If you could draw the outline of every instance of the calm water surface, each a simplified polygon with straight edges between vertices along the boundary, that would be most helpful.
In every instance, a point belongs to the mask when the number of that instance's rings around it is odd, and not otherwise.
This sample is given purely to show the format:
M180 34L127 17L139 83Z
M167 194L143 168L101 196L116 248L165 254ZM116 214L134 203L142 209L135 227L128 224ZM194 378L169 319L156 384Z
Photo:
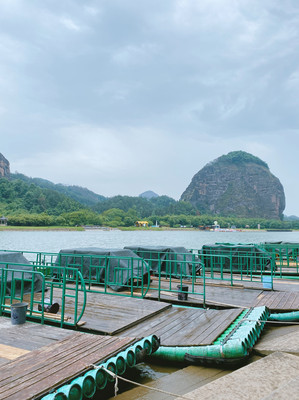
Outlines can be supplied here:
M95 230L88 230L84 231L0 231L0 249L53 252L58 252L62 249L84 247L117 248L122 248L128 245L141 245L182 246L187 248L199 249L205 244L219 242L250 243L256 243L266 241L284 241L299 242L299 231L295 232L266 232L262 231L246 232L213 232L191 231L125 231L113 230L109 231Z

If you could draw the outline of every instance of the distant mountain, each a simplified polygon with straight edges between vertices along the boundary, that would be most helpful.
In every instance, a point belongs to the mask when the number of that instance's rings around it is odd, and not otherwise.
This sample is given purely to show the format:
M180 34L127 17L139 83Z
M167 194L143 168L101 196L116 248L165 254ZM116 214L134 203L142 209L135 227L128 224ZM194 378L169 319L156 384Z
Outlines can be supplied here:
M230 216L250 218L281 219L283 211L285 207L285 196L283 187L278 178L271 173L267 164L256 156L242 151L235 151L222 156L209 163L194 176L190 184L181 197L181 200L189 202L202 213L224 216Z
M139 197L146 198L146 199L150 199L159 197L159 195L154 192L149 190L150 191L146 191L139 195Z
M32 183L36 185L41 188L47 189L54 190L69 197L85 206L92 206L96 204L101 201L105 200L106 198L91 191L89 189L78 186L72 185L54 184L53 182L40 178L32 178L25 175L19 173L15 173L10 175L12 180L16 180L18 179L23 181L29 184Z
M299 220L299 217L294 215L288 216L284 215L283 220L286 221L295 221Z

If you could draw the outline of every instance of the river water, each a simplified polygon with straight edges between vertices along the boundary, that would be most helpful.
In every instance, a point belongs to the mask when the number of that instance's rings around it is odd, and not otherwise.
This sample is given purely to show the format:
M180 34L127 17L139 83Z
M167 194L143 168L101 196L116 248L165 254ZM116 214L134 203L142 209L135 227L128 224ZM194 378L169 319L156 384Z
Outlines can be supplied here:
M113 248L122 248L129 245L174 246L182 246L188 249L200 249L204 244L220 242L241 243L256 243L268 241L274 241L299 242L299 232L267 232L263 231L233 232L213 232L180 230L176 231L131 231L109 230L89 229L84 231L0 231L0 249L13 250L52 252L57 253L62 249L86 247ZM133 370L130 377L135 381L145 384L151 381L159 382L160 378L168 380L159 386L175 393L185 393L181 387L183 382L187 379L193 379L194 370L184 369L184 377L180 377L181 369L175 366L165 366L142 364ZM132 400L136 399L151 400L169 399L173 397L150 391L145 389L141 392L128 386L122 388L124 392L119 396L120 400ZM114 399L112 388L111 392L98 393L93 399ZM204 379L204 374L198 366L198 372L200 379Z
M188 249L199 249L205 244L220 242L241 243L257 243L267 241L274 241L299 242L299 231L289 232L275 232L255 231L241 232L215 232L179 230L173 231L131 231L109 230L89 229L84 231L0 231L0 249L31 251L58 252L62 249L85 247L114 248L122 248L129 245L174 246L182 246Z

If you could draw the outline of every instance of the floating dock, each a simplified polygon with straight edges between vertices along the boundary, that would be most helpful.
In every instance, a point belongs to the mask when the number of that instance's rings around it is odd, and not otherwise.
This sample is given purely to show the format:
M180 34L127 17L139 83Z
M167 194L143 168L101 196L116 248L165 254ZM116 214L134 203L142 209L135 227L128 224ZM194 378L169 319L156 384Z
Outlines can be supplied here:
M4 364L0 368L0 400L20 400L40 398L60 386L91 369L93 364L98 364L120 352L135 342L135 338L103 336L97 335L92 335L78 332L74 333L69 331L65 338L32 351ZM34 329L33 324L27 323L18 327L19 334L23 327L27 334ZM26 341L31 341L29 334ZM30 324L32 329L27 329Z
M224 332L228 327L240 314L243 311L239 309L225 310L211 310L193 309L173 307L156 316L151 318L131 328L124 331L121 335L140 337L148 336L148 332L154 332L159 337L163 346L191 346L208 345L214 342L218 336Z
M144 299L125 297L100 293L87 293L87 300L85 310L81 320L81 325L80 329L83 331L96 332L105 335L115 335L153 316L157 315L171 307L171 304L162 302L152 301ZM69 312L71 316L74 312L74 301L71 299L67 299L66 306L66 316Z
M206 296L205 303L206 307L229 308L247 308L252 307L267 306L271 312L283 312L299 310L299 291L294 286L294 282L280 283L276 283L278 290L263 290L262 284L252 286L251 282L243 281L232 286L227 283L225 284L220 282L211 284L207 283L205 288ZM179 301L176 293L167 292L162 289L160 299L163 301L189 306L202 307L203 305L200 297L193 294L188 294L188 301ZM150 289L145 298L158 299L157 291ZM189 287L188 281L183 284ZM168 285L165 282L165 287Z
M39 399L63 385L67 385L93 367L104 362L143 338L153 334L161 338L161 346L155 355L162 359L198 363L225 362L230 358L234 361L248 356L253 346L256 353L263 356L273 353L270 359L273 372L286 362L294 369L297 361L288 357L298 353L298 329L280 331L281 336L266 340L266 336L256 345L270 312L290 312L299 310L299 291L293 282L275 281L275 290L265 289L262 280L252 283L249 279L235 282L205 279L197 275L190 279L163 277L159 280L147 274L149 287L144 287L143 275L130 280L128 285L119 292L113 292L106 281L104 286L84 280L76 267L61 268L61 277L44 275L39 271L30 272L33 278L39 275L42 283L41 289L26 295L19 297L12 289L13 295L3 297L1 311L6 317L0 317L0 399ZM11 302L26 301L30 304L25 325L12 326L9 317ZM221 381L216 377L223 372L208 373L207 381L201 380L200 384L209 396L208 382L217 379L216 393L221 393ZM44 307L54 302L59 301L61 314L44 314ZM10 287L16 288L19 281L16 271ZM232 379L239 388L241 380L241 372ZM249 371L248 376L261 374L261 367L256 365L256 372ZM277 350L293 354L277 356ZM9 274L3 270L3 283ZM41 325L37 321L48 323L53 326ZM38 267L49 271L52 267ZM254 309L265 309L257 314ZM231 355L228 351L233 348L235 352ZM198 398L195 393L190 398ZM261 386L263 380L257 381Z

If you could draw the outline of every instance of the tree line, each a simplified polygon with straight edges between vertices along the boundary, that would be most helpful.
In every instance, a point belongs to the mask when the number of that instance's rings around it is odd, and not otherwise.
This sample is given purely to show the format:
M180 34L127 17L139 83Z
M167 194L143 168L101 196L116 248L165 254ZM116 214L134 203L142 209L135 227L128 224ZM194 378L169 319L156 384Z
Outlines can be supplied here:
M206 215L195 216L182 214L178 215L153 215L148 218L143 218L133 208L126 212L120 209L115 208L107 210L100 214L90 210L84 209L76 211L64 213L58 216L44 213L22 213L8 216L8 224L14 226L88 226L119 227L130 227L134 226L136 221L141 220L146 220L150 226L155 226L156 222L160 227L181 228L190 228L207 229L212 227L216 216ZM291 221L269 220L250 218L217 217L217 222L222 228L251 229L257 229L258 225L262 229L299 229L299 220Z
M90 208L54 190L40 187L32 183L17 179L12 181L2 178L0 182L0 214L5 216L8 220L8 224L14 226L74 226L89 225L119 227L132 227L137 220L147 220L149 225L156 225L173 228L188 227L203 229L213 225L216 218L220 227L227 228L234 227L256 229L259 225L261 229L299 229L299 220L290 221L270 220L265 220L258 218L249 218L223 217L212 215L201 215L189 202L177 201L167 196L162 196L150 199L126 196L117 196L102 200Z

